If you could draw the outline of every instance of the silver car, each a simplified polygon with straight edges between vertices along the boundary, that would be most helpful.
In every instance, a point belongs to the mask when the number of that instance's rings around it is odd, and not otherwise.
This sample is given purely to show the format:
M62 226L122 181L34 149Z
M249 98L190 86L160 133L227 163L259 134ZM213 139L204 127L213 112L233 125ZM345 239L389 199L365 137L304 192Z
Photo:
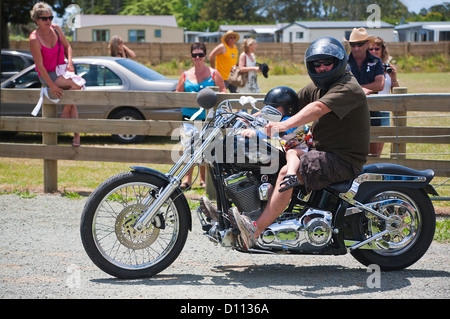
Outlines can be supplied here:
M178 80L169 79L157 72L131 59L108 57L82 57L73 59L76 74L82 76L86 81L86 90L94 91L113 90L123 91L127 90L134 91L175 91ZM143 106L111 105L107 106L89 105L77 105L79 118L139 120L147 119L158 120L182 120L182 108L172 109L154 109ZM13 77L1 83L1 88L37 88L41 87L34 64ZM15 104L2 104L0 115L11 116L30 116L34 105L30 104L23 105ZM142 141L143 136L131 135L112 135L117 143L136 143ZM62 105L58 105L58 112L62 111Z

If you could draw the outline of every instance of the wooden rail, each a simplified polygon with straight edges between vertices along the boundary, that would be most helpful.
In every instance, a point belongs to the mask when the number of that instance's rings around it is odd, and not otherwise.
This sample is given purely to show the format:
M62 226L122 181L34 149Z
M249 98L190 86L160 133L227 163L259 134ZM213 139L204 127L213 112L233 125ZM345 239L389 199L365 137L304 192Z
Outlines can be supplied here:
M183 122L149 121L132 121L87 119L56 119L56 105L45 99L43 107L43 117L0 117L0 131L43 132L43 145L32 144L0 143L0 157L44 159L44 191L49 192L57 191L57 160L72 160L167 164L172 163L172 150L113 147L90 147L84 146L77 148L67 146L57 145L57 132L73 132L107 134L130 134L160 136L169 136ZM406 158L406 143L422 143L441 144L448 150L450 139L450 127L415 127L407 126L406 116L409 111L450 113L450 94L395 94L368 96L370 110L387 111L391 112L391 126L371 127L371 142L379 142L392 143L392 154L390 158L369 158L368 163L385 162L395 163L417 169L433 168L438 176L450 176L450 160L422 160ZM69 104L110 105L113 100L115 105L144 106L152 108L168 108L191 107L196 105L196 94L168 92L104 92L82 91L66 91L60 103ZM39 89L1 89L1 101L5 103L28 103L39 100ZM219 93L218 103L226 99L238 99L242 94L229 94ZM251 94L256 98L263 98L265 94ZM251 107L234 104L234 108L249 108Z
M191 43L161 43L157 42L147 43L135 43L131 42L126 44L137 54L136 60L142 63L156 65L166 62L191 59L189 55ZM390 42L386 44L389 48L390 55L394 57L411 55L414 56L430 56L434 54L441 54L448 58L450 51L450 41L440 41L438 42ZM281 59L296 63L303 62L305 52L310 43L286 43L258 42L258 57L277 59ZM71 45L74 57L91 56L109 56L108 43L104 42L88 42L72 41ZM20 40L18 41L10 41L10 49L16 49L29 50L29 44L28 40ZM211 52L217 45L217 43L205 43L208 52ZM243 51L242 43L238 43L239 52Z

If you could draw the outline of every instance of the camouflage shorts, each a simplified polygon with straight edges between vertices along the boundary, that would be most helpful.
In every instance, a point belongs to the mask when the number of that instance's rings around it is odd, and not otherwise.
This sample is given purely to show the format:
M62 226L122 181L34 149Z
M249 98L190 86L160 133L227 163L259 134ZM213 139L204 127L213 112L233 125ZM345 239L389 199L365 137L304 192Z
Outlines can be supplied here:
M314 190L319 190L324 188L331 184L354 178L359 174L360 170L354 167L341 159L336 155L334 153L314 150L312 150L301 156L301 164L299 169L299 173L302 177L304 181L306 189L309 191Z

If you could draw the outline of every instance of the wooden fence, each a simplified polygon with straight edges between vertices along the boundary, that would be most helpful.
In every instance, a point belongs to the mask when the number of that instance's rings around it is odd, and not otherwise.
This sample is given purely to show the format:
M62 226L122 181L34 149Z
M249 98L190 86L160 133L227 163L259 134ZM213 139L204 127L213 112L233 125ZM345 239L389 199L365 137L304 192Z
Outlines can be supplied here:
M13 131L42 132L43 144L0 143L0 157L44 159L44 192L57 192L57 160L93 161L166 164L172 163L172 150L113 147L94 147L84 146L76 148L57 144L57 132L73 132L107 134L133 134L155 136L170 136L175 128L179 127L182 122L150 121L133 121L85 119L57 119L56 105L44 98L43 117L0 117L0 131ZM369 158L368 163L385 162L403 165L417 169L433 168L438 176L450 176L450 160L414 159L408 158L406 151L406 143L422 143L441 144L448 150L450 139L450 127L417 127L407 126L407 112L439 112L445 114L450 113L450 94L394 94L382 96L368 96L370 110L387 111L391 112L391 126L371 127L371 142L379 142L392 143L392 155L388 158ZM196 94L168 92L118 92L66 91L60 103L69 104L109 105L112 100L118 105L136 106L143 105L152 108L162 108L189 107L196 104ZM1 101L5 103L28 103L39 100L39 89L1 89ZM218 102L231 98L237 99L242 95L219 93ZM256 98L263 98L265 94L252 94ZM238 103L235 108L242 108Z
M155 65L174 60L185 60L189 58L190 47L193 43L158 43L126 43L137 55L136 60L142 63ZM422 56L430 56L434 54L443 54L447 59L450 53L450 42L445 41L439 42L392 42L388 43L390 56L396 57L405 55ZM281 59L302 64L305 52L310 43L268 43L262 42L258 43L257 56L263 58L268 58ZM108 46L108 42L80 42L76 41L71 43L74 57L91 56L105 56L109 55ZM10 45L11 49L16 49L29 50L29 45L28 41L10 41ZM218 43L205 43L207 48L207 52L211 52ZM242 53L242 43L237 47Z

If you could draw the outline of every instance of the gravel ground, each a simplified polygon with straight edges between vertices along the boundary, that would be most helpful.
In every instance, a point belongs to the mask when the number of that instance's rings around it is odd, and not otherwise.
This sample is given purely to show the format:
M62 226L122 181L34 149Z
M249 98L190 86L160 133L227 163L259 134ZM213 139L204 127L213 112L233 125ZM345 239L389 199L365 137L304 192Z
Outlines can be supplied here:
M257 299L325 298L434 299L450 299L450 245L434 242L425 256L410 268L402 271L383 273L376 277L349 255L341 256L277 256L245 254L215 246L203 235L197 217L193 216L193 230L189 235L185 248L177 260L166 270L153 278L127 281L113 278L100 270L92 263L83 250L79 234L79 221L86 199L71 199L57 195L39 195L30 199L23 199L16 195L0 195L0 298L5 299L115 298L186 299L198 299L237 298L246 300Z

